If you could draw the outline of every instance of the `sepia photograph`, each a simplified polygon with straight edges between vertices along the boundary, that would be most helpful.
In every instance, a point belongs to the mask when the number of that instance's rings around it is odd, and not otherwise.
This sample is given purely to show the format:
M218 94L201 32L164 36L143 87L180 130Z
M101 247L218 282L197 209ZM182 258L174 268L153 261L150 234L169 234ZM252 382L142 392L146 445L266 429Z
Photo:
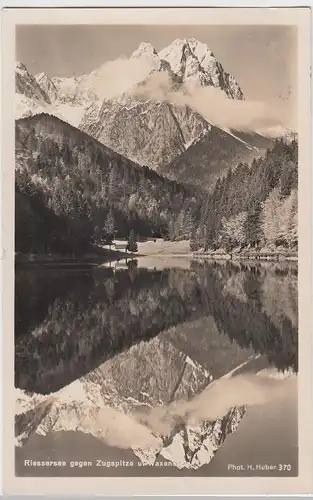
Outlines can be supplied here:
M234 22L205 24L169 23L47 23L23 23L15 25L14 98L14 441L14 473L17 478L295 478L299 475L298 395L299 353L298 227L299 145L299 26L289 23L265 24L241 23L239 11Z

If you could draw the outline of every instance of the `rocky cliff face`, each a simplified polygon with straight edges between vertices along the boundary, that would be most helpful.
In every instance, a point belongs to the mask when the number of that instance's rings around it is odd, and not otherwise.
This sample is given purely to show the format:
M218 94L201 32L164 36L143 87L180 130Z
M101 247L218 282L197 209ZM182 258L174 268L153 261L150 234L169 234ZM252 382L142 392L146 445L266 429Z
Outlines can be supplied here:
M35 78L27 69L25 65L17 61L15 71L15 106L16 118L25 117L42 112L45 109L50 107L51 103L49 95L46 93L44 88L39 84Z
M32 76L23 63L16 63L16 103L15 107L16 119L32 116L40 113L45 112L63 119L72 125L77 126L80 121L85 108L92 102L96 102L97 96L93 90L84 84L84 77L57 78L59 77L49 78L47 74L43 72Z
M36 75L35 74L35 78L39 86L43 89L50 100L50 102L54 102L57 99L58 95L58 91L52 80L46 75L47 74L43 72Z
M205 137L209 136L213 126L199 114L186 105L178 105L173 99L176 91L191 92L199 87L214 87L220 89L230 98L243 99L243 95L238 84L232 76L225 72L208 47L193 39L176 40L169 46L157 53L149 43L141 43L130 59L143 62L146 72L146 77L132 86L122 97L113 101L104 100L102 106L98 103L87 108L79 127L86 132L117 151L142 165L146 164L157 170L166 165L183 153L192 145ZM213 127L222 134L219 128Z
M192 144L209 133L211 126L199 115L186 106L178 107L168 102L156 101L130 101L126 104L122 102L105 100L101 105L93 104L85 111L80 127L84 131L109 147L139 164L148 166L157 169L162 165L170 162L178 155L184 152Z
M29 73L25 65L20 62L17 62L15 72L15 83L16 93L21 94L30 99L34 99L38 101L41 105L50 104L50 99L48 95L45 91L40 85L34 77L34 76Z

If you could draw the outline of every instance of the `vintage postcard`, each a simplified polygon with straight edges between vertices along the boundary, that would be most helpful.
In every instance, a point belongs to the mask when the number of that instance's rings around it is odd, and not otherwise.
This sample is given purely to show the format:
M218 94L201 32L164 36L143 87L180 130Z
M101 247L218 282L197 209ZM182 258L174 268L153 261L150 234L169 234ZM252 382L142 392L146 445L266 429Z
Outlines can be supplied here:
M3 172L3 280L5 493L44 494L291 494L312 492L311 321L311 220L310 8L268 8L48 9L8 9L3 11L2 120Z

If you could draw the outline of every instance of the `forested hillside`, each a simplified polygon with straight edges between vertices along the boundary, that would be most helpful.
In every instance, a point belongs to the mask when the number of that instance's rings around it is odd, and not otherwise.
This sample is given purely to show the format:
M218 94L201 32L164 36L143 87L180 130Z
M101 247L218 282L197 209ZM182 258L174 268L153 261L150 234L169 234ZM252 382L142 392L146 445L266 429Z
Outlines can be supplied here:
M185 151L177 156L169 163L165 163L159 168L158 172L173 180L195 185L201 186L211 192L218 178L222 178L230 167L233 168L240 162L245 162L250 163L254 158L261 157L267 150L273 146L274 141L256 134L246 134L234 131L234 133L212 126L209 133L193 144Z
M65 252L71 249L79 249L83 251L89 244L109 241L115 236L127 236L132 229L138 235L145 236L169 234L171 238L189 238L195 220L199 220L201 196L194 188L189 188L160 176L147 167L141 167L112 151L82 132L54 117L46 114L42 114L34 117L16 121L16 224L17 230L16 251L56 251Z
M298 143L294 140L288 144L281 140L277 140L273 148L267 152L263 158L253 160L252 165L241 163L232 172L231 168L226 177L216 183L214 190L208 197L203 209L198 227L193 232L191 243L191 249L196 250L200 248L211 249L223 248L227 251L248 247L263 247L272 248L283 247L296 250L298 241L297 234L297 196L298 174Z
M240 163L223 178L218 180L212 192L204 194L201 189L178 183L161 176L147 167L141 167L112 151L82 132L54 117L44 114L16 122L16 252L58 252L85 251L92 244L110 242L116 236L128 237L132 230L137 236L160 235L174 240L191 238L191 250L223 248L227 251L250 247L297 249L297 194L298 172L298 143L294 140L288 144L279 139L263 158L254 159L251 165Z

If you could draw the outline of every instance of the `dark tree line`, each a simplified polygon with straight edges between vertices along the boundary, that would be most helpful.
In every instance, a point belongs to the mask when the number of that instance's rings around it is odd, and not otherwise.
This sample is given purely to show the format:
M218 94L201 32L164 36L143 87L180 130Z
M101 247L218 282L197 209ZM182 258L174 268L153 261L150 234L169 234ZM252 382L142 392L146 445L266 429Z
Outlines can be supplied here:
M191 249L195 250L201 247L215 249L223 246L227 250L240 246L257 246L261 244L273 243L288 245L292 239L292 244L296 244L297 238L295 233L290 239L291 232L295 232L297 210L296 201L298 178L298 143L294 139L291 143L287 143L282 140L276 140L274 147L266 152L265 157L253 160L251 165L241 163L233 170L229 169L228 174L223 178L218 180L212 193L208 195L207 199L202 208L199 224L193 230L191 240ZM284 223L284 232L276 242L274 228L268 228L269 222L272 218L277 219L278 225Z
M139 237L164 237L172 240L191 239L191 250L224 248L229 251L236 247L284 246L290 248L297 248L297 195L298 173L298 143L294 140L289 143L280 140L261 158L253 160L252 164L240 163L217 182L210 193L166 179L147 167L140 167L129 160L113 152L87 135L56 118L48 115L39 115L16 122L16 250L20 252L83 252L92 245L111 244L115 236L127 238L130 246L137 246L132 242Z
M140 167L110 150L82 132L54 117L47 115L39 115L33 118L16 121L16 191L28 197L27 203L32 206L34 213L28 228L31 238L26 238L32 251L39 243L36 224L38 217L38 210L50 235L44 239L46 245L52 252L54 248L52 233L56 231L60 251L67 246L82 249L89 244L111 242L114 236L129 237L131 232L141 236L165 236L172 239L189 238L192 226L199 217L201 202L201 196L197 190L167 179L146 167ZM19 235L16 240L18 252L24 246ZM23 220L23 210L18 210L20 219ZM16 226L20 228L24 221Z

